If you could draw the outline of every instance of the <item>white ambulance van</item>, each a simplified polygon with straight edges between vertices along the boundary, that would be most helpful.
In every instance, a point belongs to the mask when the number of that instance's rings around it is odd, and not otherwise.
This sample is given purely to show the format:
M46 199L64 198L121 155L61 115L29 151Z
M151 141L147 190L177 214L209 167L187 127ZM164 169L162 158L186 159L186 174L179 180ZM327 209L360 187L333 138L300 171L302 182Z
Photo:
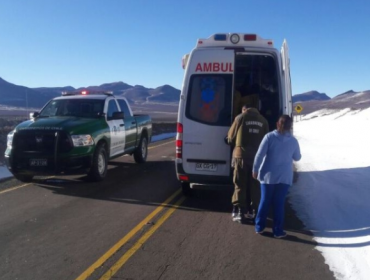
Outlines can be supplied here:
M246 103L259 109L261 113L269 122L270 130L275 129L276 122L281 114L292 115L292 106L290 68L287 44L285 40L280 51L274 48L272 40L263 39L255 34L231 33L213 34L208 39L199 39L195 47L190 54L184 55L182 63L185 71L179 105L176 144L176 166L177 178L181 182L183 193L187 195L191 194L193 186L198 185L208 186L212 185L223 186L232 186L231 147L225 143L225 137L236 115L240 113L242 106Z

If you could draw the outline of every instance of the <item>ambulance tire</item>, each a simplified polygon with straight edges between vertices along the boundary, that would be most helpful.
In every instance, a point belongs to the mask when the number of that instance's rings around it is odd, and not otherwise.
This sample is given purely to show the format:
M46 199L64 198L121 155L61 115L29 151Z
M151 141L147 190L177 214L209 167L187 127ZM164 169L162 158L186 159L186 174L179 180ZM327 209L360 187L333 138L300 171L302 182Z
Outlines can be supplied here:
M108 158L106 149L106 145L104 143L100 143L97 147L93 156L92 165L92 166L88 174L89 181L93 181L97 182L102 180L106 177L108 164Z
M22 182L29 183L27 182L31 182L34 176L32 175L25 175L17 174L13 174L16 179Z
M136 163L145 163L147 158L148 152L148 141L147 136L143 135L140 141L139 145L136 149L133 155L134 155L134 159Z
M182 191L183 195L188 197L192 196L194 191L192 191L194 190L190 188L190 183L186 182L181 182Z

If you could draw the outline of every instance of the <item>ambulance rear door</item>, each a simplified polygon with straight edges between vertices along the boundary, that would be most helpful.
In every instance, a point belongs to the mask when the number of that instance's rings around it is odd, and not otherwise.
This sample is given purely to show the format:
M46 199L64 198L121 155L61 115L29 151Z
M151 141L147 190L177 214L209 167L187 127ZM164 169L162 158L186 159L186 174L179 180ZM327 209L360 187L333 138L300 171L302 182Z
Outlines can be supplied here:
M227 50L224 48L201 48L193 51L188 62L185 82L186 100L184 108L182 123L183 127L183 148L182 152L183 162L183 168L185 173L194 175L193 179L200 175L204 180L204 175L213 176L230 176L230 170L231 147L226 144L224 140L231 125L232 117L233 76L234 72L234 50Z
M284 105L283 103L284 109L284 114L286 114L290 116L292 116L292 93L291 84L290 67L289 48L286 40L284 40L281 50L282 67L282 71L284 76L284 88L283 97Z

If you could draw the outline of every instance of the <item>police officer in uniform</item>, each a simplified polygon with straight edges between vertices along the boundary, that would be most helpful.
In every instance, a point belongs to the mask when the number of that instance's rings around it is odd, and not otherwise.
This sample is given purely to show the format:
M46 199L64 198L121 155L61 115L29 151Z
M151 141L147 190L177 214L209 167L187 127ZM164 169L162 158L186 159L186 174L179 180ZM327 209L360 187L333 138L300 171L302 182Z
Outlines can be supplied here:
M232 165L234 168L234 175L233 180L235 187L234 193L232 197L232 202L233 206L232 217L233 221L242 222L246 213L248 218L253 218L253 209L257 211L260 198L260 191L258 181L254 180L252 176L252 169L255 155L264 136L269 132L269 128L267 120L261 115L257 109L246 104L242 113L236 117L228 133L227 140L230 145L234 146L232 160Z

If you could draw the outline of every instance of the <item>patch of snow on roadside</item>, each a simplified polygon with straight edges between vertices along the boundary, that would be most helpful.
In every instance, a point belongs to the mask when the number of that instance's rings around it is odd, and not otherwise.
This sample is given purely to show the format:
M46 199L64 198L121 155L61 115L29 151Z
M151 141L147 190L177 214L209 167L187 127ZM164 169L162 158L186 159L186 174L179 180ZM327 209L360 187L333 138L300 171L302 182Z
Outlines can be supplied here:
M172 138L176 136L176 133L165 133L163 134L152 136L152 142L155 142L163 140L170 138Z
M0 166L0 180L3 179L9 178L14 176L9 172L9 171L6 166Z
M316 111L309 114L303 116L302 119L303 120L309 120L313 118L320 117L322 116L331 114L338 111L339 110L329 109L323 109Z
M340 110L329 115L324 115L294 124L294 132L300 144L302 155L302 160L296 164L299 176L297 183L293 185L289 193L290 201L298 216L304 223L307 228L313 232L315 240L318 244L317 248L323 255L327 263L337 279L369 279L370 271L370 221L369 217L370 209L370 152L369 145L370 109L359 111Z

